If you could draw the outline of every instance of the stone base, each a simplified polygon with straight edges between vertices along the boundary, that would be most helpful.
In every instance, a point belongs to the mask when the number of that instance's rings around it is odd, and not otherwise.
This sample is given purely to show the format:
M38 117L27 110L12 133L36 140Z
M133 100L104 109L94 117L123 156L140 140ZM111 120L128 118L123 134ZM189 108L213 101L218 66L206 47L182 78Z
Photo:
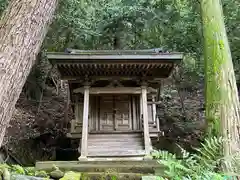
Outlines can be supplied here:
M158 180L160 178L157 176L142 176L142 180Z
M146 160L136 161L130 160L132 161L125 160L119 161L121 160L113 161L91 161L87 160L89 161L52 161L36 162L36 170L42 171L52 171L52 169L54 165L58 167L59 167L59 169L63 171L68 170L66 171L87 172L105 172L110 169L113 169L117 172L122 173L134 173L147 174L145 175L151 174L155 174L155 169L158 168L164 168L163 166L159 164L156 160Z
M143 160L152 160L154 158L150 155L145 155L143 158Z
M88 158L85 156L81 156L77 159L80 161L88 161Z

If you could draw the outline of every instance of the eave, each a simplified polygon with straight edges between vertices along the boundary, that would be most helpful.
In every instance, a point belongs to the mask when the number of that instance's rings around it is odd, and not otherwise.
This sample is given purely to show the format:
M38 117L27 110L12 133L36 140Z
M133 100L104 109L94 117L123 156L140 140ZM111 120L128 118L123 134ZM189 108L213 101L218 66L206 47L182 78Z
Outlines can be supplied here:
M85 76L113 76L136 77L146 77L165 78L169 76L174 68L183 58L183 53L161 53L141 51L139 50L135 52L130 50L126 51L81 51L78 53L63 53L51 52L47 53L47 57L50 62L57 67L61 75L61 79L79 79Z

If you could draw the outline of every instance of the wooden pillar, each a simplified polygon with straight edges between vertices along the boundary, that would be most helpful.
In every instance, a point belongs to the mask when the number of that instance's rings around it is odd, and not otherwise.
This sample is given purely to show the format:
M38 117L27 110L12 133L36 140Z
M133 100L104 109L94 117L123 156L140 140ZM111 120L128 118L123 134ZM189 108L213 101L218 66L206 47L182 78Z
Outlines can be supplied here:
M133 130L137 130L138 129L138 125L136 125L140 123L137 123L137 118L136 103L136 99L135 98L137 97L133 96L132 99L132 107L133 117L132 115L133 119Z
M79 106L80 108L79 103L75 103L74 107L75 105L74 110L75 120L78 121L80 121Z
M90 86L84 86L84 96L83 113L83 123L82 130L81 147L81 157L80 155L79 160L87 160L88 148L88 124L89 108L89 90Z
M145 150L146 156L150 155L151 147L151 145L149 131L148 115L147 98L147 86L141 86L142 94L141 92L142 99L143 121L144 134L144 138Z
M143 120L142 122L143 118L142 115L143 117L143 112L142 99L142 94L140 94L140 101L139 99L140 103L140 114L139 118L140 118L139 124L140 128L138 128L142 130L143 126Z
M153 101L152 108L152 113L154 125L156 125L156 106L155 101L155 97L153 94L152 99L152 103Z

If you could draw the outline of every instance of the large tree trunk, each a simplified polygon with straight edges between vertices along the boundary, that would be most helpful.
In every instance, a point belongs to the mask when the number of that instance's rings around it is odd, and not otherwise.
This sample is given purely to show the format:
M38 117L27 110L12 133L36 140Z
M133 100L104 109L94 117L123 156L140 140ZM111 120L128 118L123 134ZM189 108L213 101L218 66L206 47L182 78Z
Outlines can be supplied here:
M14 110L15 104L18 99L27 77L33 65L47 31L47 27L51 20L57 4L57 0L12 0L1 18L0 33L0 147L2 143L6 128L8 125Z
M225 156L233 155L234 153L238 152L240 147L239 130L240 125L239 108L239 101L234 70L233 66L232 59L224 23L223 14L222 8L220 0L201 0L202 19L204 40L205 52L205 71L206 111L206 118L209 124L210 135L221 135L228 140L224 142L223 152ZM234 166L231 160L226 170L233 171Z

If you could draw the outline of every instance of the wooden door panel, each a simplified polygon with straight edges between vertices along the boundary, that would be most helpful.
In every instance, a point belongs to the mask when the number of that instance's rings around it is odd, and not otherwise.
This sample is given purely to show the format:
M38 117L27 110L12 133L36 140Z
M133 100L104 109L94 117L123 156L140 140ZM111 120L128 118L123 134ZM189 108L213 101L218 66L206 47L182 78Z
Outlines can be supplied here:
M131 105L130 96L126 95L120 95L122 96L117 96L117 98L115 100L115 117L116 129L119 130L130 130L132 126L131 125L132 121L131 123Z
M120 95L116 96L110 95L106 96L106 95L100 97L100 115L99 120L100 130L108 131L119 130L119 131L124 130L131 130L132 126L131 109L131 96L127 95Z
M114 128L113 110L113 97L111 96L101 96L100 99L100 130L113 130Z

